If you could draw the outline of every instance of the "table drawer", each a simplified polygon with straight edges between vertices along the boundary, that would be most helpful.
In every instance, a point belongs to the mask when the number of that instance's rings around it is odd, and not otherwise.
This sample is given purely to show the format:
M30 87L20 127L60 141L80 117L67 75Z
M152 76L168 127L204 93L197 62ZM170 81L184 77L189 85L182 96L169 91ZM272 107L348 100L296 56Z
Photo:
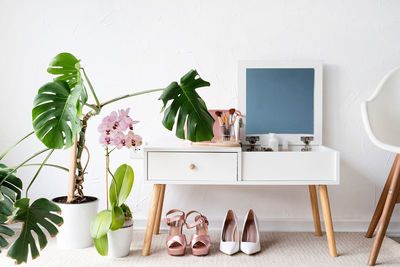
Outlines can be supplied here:
M338 163L339 165L338 153L334 151L314 151L310 152L243 152L242 156L243 164L243 172L242 181L280 181L284 183L291 181L325 181L323 182L331 181L333 182L338 181Z
M238 153L230 152L157 152L149 151L147 154L147 180L152 181L189 181L202 181L225 182L233 182L237 181L238 169Z

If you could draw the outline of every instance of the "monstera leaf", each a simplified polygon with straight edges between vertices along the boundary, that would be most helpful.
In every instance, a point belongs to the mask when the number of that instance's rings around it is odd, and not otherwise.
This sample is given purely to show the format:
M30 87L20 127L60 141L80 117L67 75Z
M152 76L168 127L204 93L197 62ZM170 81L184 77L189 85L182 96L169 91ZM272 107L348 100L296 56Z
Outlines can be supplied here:
M53 58L48 67L47 72L57 76L53 81L63 81L67 82L70 88L74 88L78 84L83 85L83 80L81 76L80 69L80 61L73 55L69 53L63 53L59 54ZM83 106L87 100L87 93L85 89L81 91L81 101Z
M172 130L175 123L175 119L177 116L176 131L176 136L181 139L185 139L185 124L187 128L187 134L186 138L191 141L197 142L204 141L210 141L213 137L213 128L214 120L208 111L205 103L201 97L197 94L196 89L202 87L211 85L210 83L201 79L198 75L197 71L191 70L180 79L180 84L173 82L165 89L159 99L160 99L164 102L163 111L165 108L164 117L162 123L167 129ZM165 109L167 104L171 99L172 102L167 109Z
M5 223L7 219L8 218L0 214L0 247L5 247L8 245L8 241L1 235L5 235L10 237L14 235L15 233L14 231L5 225Z
M16 195L15 199L19 199L21 194L22 186L22 181L13 174L9 175L10 170L9 168L8 170L6 165L0 163L0 184L3 189L0 188L0 201L6 192L6 191L10 192L10 189ZM9 177L5 180L3 179L7 177L7 176Z
M61 213L61 211L59 207L50 201L44 198L38 199L29 206L29 198L23 198L15 201L15 206L18 210L10 223L21 222L23 223L22 231L19 236L8 251L8 256L16 260L17 265L27 261L29 247L30 249L32 258L34 259L40 255L34 238L32 232L36 233L41 250L47 245L47 238L41 229L45 228L53 238L58 232L57 228L54 224L59 226L63 223L63 219L53 212Z
M79 97L83 89L82 85L76 85L72 90L66 81L55 81L46 84L40 88L34 100L34 106L32 112L33 127L38 138L49 148L56 149L67 148L72 145L76 135L80 132L81 128L80 118L78 116Z
M14 235L14 231L7 227L6 224L8 218L12 213L14 209L14 204L17 199L20 195L22 187L22 181L13 174L9 176L6 180L3 179L8 175L10 170L3 170L7 167L4 164L0 164L0 184L1 182L0 189L0 247L5 247L9 244L4 236L10 236Z

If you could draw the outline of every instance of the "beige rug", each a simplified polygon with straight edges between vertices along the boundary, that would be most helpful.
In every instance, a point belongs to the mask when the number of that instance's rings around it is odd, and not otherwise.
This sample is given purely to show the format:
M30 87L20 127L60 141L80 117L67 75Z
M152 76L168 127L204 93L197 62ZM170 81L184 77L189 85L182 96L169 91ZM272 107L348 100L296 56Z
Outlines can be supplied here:
M184 256L175 257L167 255L165 248L165 242L166 234L154 236L152 244L151 255L147 257L141 256L144 232L135 232L130 254L127 258L112 259L98 255L94 247L78 250L61 250L56 247L55 240L51 239L47 247L42 252L39 258L29 261L28 266L52 267L65 266L78 267L83 266L87 267L112 266L189 266L231 266L305 266L309 267L314 266L365 266L372 243L372 239L363 238L363 233L336 233L337 246L339 257L332 259L329 255L326 237L316 237L311 233L262 233L262 252L252 256L239 253L233 256L228 256L218 251L218 233L212 233L213 246L210 255L203 257L191 256L189 248ZM378 266L400 266L400 244L389 238L385 238L378 260ZM0 256L0 266L15 266L12 260L5 257L5 251Z

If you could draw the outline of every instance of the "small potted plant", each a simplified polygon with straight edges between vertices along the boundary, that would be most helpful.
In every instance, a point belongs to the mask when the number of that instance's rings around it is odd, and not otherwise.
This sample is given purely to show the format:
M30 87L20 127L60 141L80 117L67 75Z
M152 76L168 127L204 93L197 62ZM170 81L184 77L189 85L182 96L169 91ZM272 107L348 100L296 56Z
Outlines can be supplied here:
M100 255L104 256L108 255L115 258L128 256L132 240L133 226L132 214L128 206L124 203L130 192L134 181L134 173L131 166L124 164L119 166L114 175L109 189L110 205L107 209L100 211L93 219L90 226L90 232L97 250Z
M98 128L100 135L100 143L105 146L106 154L106 187L107 209L100 212L93 219L90 227L90 231L96 248L100 255L114 257L124 257L129 254L130 246L132 239L132 231L133 227L132 214L125 202L129 195L134 181L134 173L132 167L125 164L119 166L114 175L110 172L109 161L110 153L117 149L125 147L129 149L136 148L142 144L142 137L133 132L133 125L139 122L133 120L129 115L129 109L113 112L104 118ZM112 178L110 186L108 191L108 173Z

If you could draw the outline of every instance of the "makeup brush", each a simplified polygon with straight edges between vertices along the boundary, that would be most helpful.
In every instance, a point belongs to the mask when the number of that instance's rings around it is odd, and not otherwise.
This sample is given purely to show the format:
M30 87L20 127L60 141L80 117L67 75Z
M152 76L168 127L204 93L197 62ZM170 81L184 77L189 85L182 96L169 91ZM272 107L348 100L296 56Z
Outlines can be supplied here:
M235 114L236 110L235 108L231 108L230 110L229 108L229 116L230 124L231 126L234 122L233 121L233 115Z
M224 112L222 118L221 116L223 124L226 128L227 121L227 118L225 113Z
M223 125L221 116L222 114L222 112L220 111L215 111L215 114L218 118L220 126L222 126Z

